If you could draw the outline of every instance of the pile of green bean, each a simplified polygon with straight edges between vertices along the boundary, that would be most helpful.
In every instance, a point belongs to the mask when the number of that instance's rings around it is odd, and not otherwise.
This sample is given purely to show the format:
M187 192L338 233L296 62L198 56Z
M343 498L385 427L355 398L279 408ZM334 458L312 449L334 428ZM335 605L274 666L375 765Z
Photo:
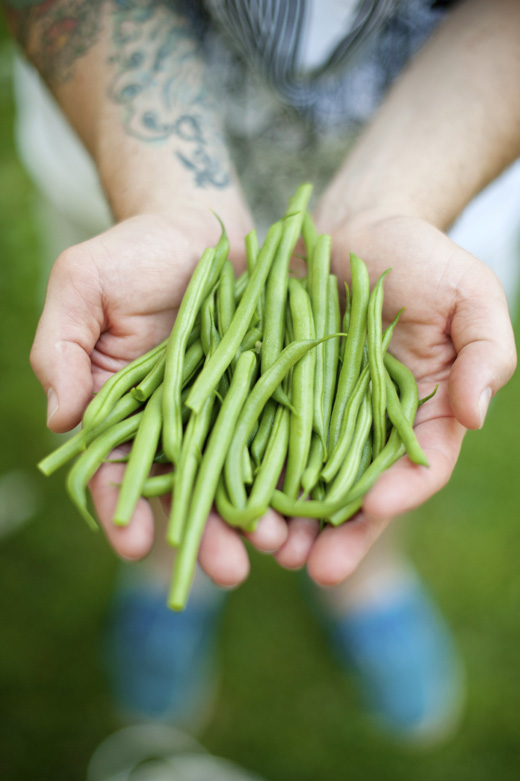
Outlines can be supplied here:
M418 404L417 385L411 372L387 351L398 318L382 333L383 274L371 292L366 264L351 254L351 289L345 284L346 304L342 322L337 278L330 273L331 237L318 234L307 210L312 186L303 184L290 201L286 216L271 227L260 249L255 231L246 236L247 271L235 280L225 228L216 247L205 251L191 278L169 338L110 378L85 410L82 430L38 464L46 476L78 455L66 481L69 495L86 521L96 529L97 524L88 507L87 483L116 446L131 444L113 523L122 526L129 523L139 498L172 494L167 540L177 551L169 605L181 610L186 604L206 519L213 504L228 524L251 532L270 506L285 516L311 517L338 526L359 511L364 496L379 475L406 451L413 462L428 465L412 427ZM301 278L291 275L290 261L302 235L308 276ZM168 473L151 476L155 463L172 465Z

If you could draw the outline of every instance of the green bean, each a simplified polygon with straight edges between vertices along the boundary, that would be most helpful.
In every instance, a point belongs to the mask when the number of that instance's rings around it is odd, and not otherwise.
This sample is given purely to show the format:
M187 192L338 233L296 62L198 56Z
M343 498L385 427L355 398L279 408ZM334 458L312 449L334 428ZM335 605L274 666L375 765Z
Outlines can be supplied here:
M333 514L327 519L330 524L334 526L338 526L351 518L361 509L363 502L363 496L347 504L340 510Z
M217 244L214 249L214 257L209 277L207 283L205 293L207 296L215 287L219 281L224 263L228 257L230 248L228 239L222 220L214 213L221 227L221 235Z
M154 392L146 406L131 449L121 488L113 521L118 526L124 526L129 523L133 514L152 466L161 434L162 424L162 398L163 388L161 384Z
M245 238L245 244L248 274L251 275L258 258L259 248L256 230L252 230Z
M141 402L146 401L159 386L163 382L165 365L166 363L166 350L164 352L156 363L148 373L130 392L133 396Z
M369 394L365 396L361 405L351 446L349 451L327 493L327 498L331 500L345 495L352 485L357 475L362 456L365 443L369 436L372 419L372 414Z
M257 345L261 342L262 336L262 332L258 328L254 327L249 329L245 335L241 343L239 348L240 352L256 349Z
M215 397L214 393L206 401L201 412L190 416L183 441L180 457L176 469L174 494L167 531L167 541L175 548L181 544L185 531L187 514L195 480L201 457L202 450L209 431Z
M359 407L368 387L370 379L370 370L368 364L362 371L354 388L345 410L339 439L335 447L329 455L329 458L322 471L321 476L327 483L332 480L346 457L354 430ZM399 310L392 324L385 330L382 340L382 353L386 353L392 337L394 329L403 310Z
M248 504L248 507L237 509L230 501L227 494L223 477L221 477L218 484L215 496L215 500L216 508L219 514L229 525L241 528L245 531L253 531L256 527L256 523L268 510L268 502L262 505L256 505Z
M370 292L370 286L368 272L364 263L352 252L350 258L352 278L351 313L348 335L345 341L343 356L343 361L331 417L329 439L329 448L334 448L340 436L342 420L347 403L359 375L363 354L366 333L367 313L367 308Z
M206 357L212 354L215 338L214 332L215 326L215 305L214 290L203 301L201 309L201 341L203 350Z
M314 247L312 266L313 270L311 294L312 308L316 338L322 338L327 332L328 302L328 283L330 267L331 237L325 234L319 236ZM327 436L324 421L324 354L325 344L321 344L316 348L314 389L313 398L313 425L315 430L322 442L324 452L327 452Z
M280 223L276 223L270 228L263 246L259 254L258 259L229 328L223 337L217 349L210 360L205 365L194 384L190 395L186 404L195 412L199 412L205 401L217 386L223 374L232 361L248 329L267 275L276 252L280 238L282 229Z
M349 503L346 506L329 516L328 521L332 526L337 526L348 520L358 512L362 505L363 501L363 497L361 497ZM361 459L355 481L357 482L365 472L372 460L372 438L370 433L364 444Z
M246 351L240 356L228 394L222 406L206 446L192 494L185 534L176 559L174 576L169 597L169 606L180 611L184 607L192 579L201 538L213 501L225 458L235 428L236 422L248 393L256 368L257 360L253 351Z
M301 483L303 491L303 498L307 498L319 480L324 458L323 445L319 437L313 433L307 466L304 471L302 476Z
M187 350L196 342L200 339L200 320L198 317L188 339L186 347Z
M217 295L218 329L221 339L229 328L236 309L235 298L235 280L233 266L228 259L222 269Z
M237 305L239 304L243 294L248 284L249 280L249 275L248 271L245 271L236 279L235 284L235 301Z
M402 373L404 381L415 384L415 380L410 370L402 364L397 368L395 363L396 359L391 356L385 356L385 379L387 398L387 405L388 415L392 423L399 434L409 457L412 462L426 466L429 466L428 460L418 442L411 423L407 418L403 411L395 388L389 373L388 367L389 363L393 372L398 371ZM404 378L408 375L407 379Z
M92 430L101 423L111 410L117 401L135 385L142 380L155 364L159 356L165 350L166 340L148 352L130 363L109 378L89 404L83 416L83 428L86 433Z
M289 266L293 251L301 231L304 214L313 188L307 184L299 187L295 195L289 202L289 207L285 217L282 239L267 279L264 316L264 334L261 367L262 375L266 372L274 362L283 349L284 315L286 307Z
M139 426L143 413L139 412L131 417L117 423L105 431L93 441L74 464L67 477L66 485L68 494L82 516L91 528L97 528L96 521L89 511L87 505L87 496L86 491L88 483L109 453L115 448L131 439Z
M286 407L278 406L265 454L258 471L249 497L247 507L261 507L268 505L272 494L275 489L281 474L287 453L290 427L290 412ZM253 521L248 530L254 529L255 525Z
M244 507L246 503L246 496L241 475L241 458L242 448L247 441L249 435L268 399L272 396L275 389L293 366L308 350L313 348L321 340L307 340L299 342L294 342L284 349L272 365L258 380L252 390L245 404L240 418L226 459L225 468L226 485L231 501L238 507ZM324 338L332 338L336 335L332 335Z
M270 398L267 402L261 414L258 427L257 432L251 444L251 454L256 466L259 467L264 457L264 455L271 433L277 408L276 403Z
M298 496L302 474L306 465L310 448L313 426L313 404L314 398L313 389L316 377L316 351L324 345L318 345L317 349L308 352L293 368L291 399L294 409L290 419L290 431L287 461L283 489L285 493L294 498ZM289 299L295 340L300 341L315 338L314 324L310 298L296 279L289 279Z
M339 340L332 339L324 343L323 348L324 377L323 386L323 421L324 433L328 433L336 386L339 351ZM337 281L335 275L329 275L328 284L326 333L337 333L340 329L341 325L339 299Z
M437 392L439 385L440 384L437 384L432 392L425 397L419 399L418 404L419 408L421 406L435 396Z
M164 377L164 370L166 362L166 356L164 355L140 383L130 391L131 395L142 402L146 401L163 381ZM204 353L200 339L200 326L197 330L199 336L187 349L184 358L182 380L182 388L187 384L198 369L204 356Z
M246 445L242 451L242 470L243 480L246 485L251 485L254 480L253 470L251 462L250 454Z
M308 286L309 290L312 290L313 270L313 254L318 235L315 225L309 212L306 211L304 215L302 226L302 233L306 251L307 265Z
M129 394L125 394L116 404L101 424L89 432L81 430L67 440L38 463L38 468L44 475L49 476L68 462L83 452L87 446L105 431L137 410L142 404Z
M183 364L187 340L192 329L197 315L207 294L208 282L211 278L216 250L208 249L204 253L191 278L183 298L168 342L164 380L163 407L163 447L168 457L172 463L177 464L179 459L182 440L182 427L180 398L182 385Z
M155 475L147 479L144 484L141 495L146 498L151 498L165 495L171 493L173 488L174 472L170 472L160 475Z
M383 281L389 270L387 270L379 278L370 296L368 307L368 314L367 325L368 333L369 365L372 389L373 421L373 453L376 457L384 446L386 439L386 393L385 374L382 345L382 328L381 321L383 301Z

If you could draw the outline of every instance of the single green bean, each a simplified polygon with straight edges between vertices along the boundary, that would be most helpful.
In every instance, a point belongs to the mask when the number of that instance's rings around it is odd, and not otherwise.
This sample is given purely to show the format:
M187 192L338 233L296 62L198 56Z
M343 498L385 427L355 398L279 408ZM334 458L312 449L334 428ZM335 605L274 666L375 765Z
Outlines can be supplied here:
M162 397L163 389L162 385L156 389L145 407L130 453L121 488L113 521L118 526L124 526L129 523L133 514L153 464L161 434L162 424Z
M368 308L367 328L368 332L367 336L369 355L369 366L372 389L373 421L373 452L376 457L384 446L386 439L386 388L382 344L382 325L381 321L383 301L383 281L389 270L386 270L379 278L370 296Z
M351 446L349 451L327 493L327 499L332 500L338 497L343 497L348 491L354 482L357 476L363 453L365 443L369 437L372 420L372 415L370 395L366 394L361 405Z
M203 302L207 295L208 283L212 275L215 250L207 248L195 269L182 300L168 343L164 380L163 407L163 447L168 457L172 463L177 464L180 454L183 434L182 430L181 407L180 399L182 386L183 364L187 341Z
M264 455L271 433L277 408L276 403L270 398L267 402L261 414L257 431L251 445L251 454L256 466L259 467L263 459Z
M324 455L322 442L318 436L314 433L312 438L310 451L307 465L303 473L301 483L303 491L303 498L307 498L318 482L320 478L320 473L323 465Z
M300 235L303 219L310 197L312 189L311 185L306 184L299 187L293 198L289 202L289 207L284 220L284 226L282 238L268 277L265 291L264 332L261 367L262 375L266 372L274 362L282 350L284 341L284 316L286 307L289 267L291 258L297 241Z
M316 349L308 352L293 368L291 398L294 409L290 417L290 430L288 454L283 489L285 493L294 498L299 494L301 479L309 454L313 429L314 385L316 378L316 351L324 345L320 344ZM296 279L289 279L289 300L295 341L315 339L315 332L310 297Z
M241 354L228 392L207 443L191 497L185 535L176 557L174 577L169 597L169 606L179 611L185 605L195 569L196 560L201 538L214 498L226 454L235 428L236 422L248 393L256 369L257 359L252 350Z
M271 433L264 457L261 463L251 490L247 506L256 507L267 506L279 480L285 461L289 441L290 419L290 412L286 407L278 406ZM247 529L252 530L256 527L254 521Z
M330 265L331 239L329 235L324 234L319 236L314 248L312 266L313 270L311 296L313 318L316 338L322 338L327 332L328 304L328 292ZM322 442L324 452L327 452L327 435L324 420L324 390L325 378L324 353L325 343L320 345L316 348L315 365L315 373L313 399L313 425L315 430Z
M310 214L307 210L304 215L302 227L303 240L305 245L307 265L308 289L312 291L313 267L313 254L318 236L317 230Z
M245 243L247 267L249 275L251 275L258 258L259 248L258 240L256 230L252 230L245 238Z
M328 340L323 346L324 377L323 384L323 423L324 431L327 437L329 428L336 387L339 353L339 340ZM326 333L337 333L341 327L339 296L336 276L330 274L328 281L327 314Z
M213 393L206 401L201 412L190 416L186 429L179 460L176 469L174 492L167 532L167 542L177 548L181 543L185 532L188 509L204 445L209 431L215 397Z
M387 405L388 415L392 423L399 434L411 461L419 465L429 466L428 461L421 447L418 442L411 423L404 413L395 388L387 367L389 363L394 373L397 369L393 361L397 360L391 356L385 356L385 379L387 399ZM415 379L409 369L402 364L398 367L398 371L402 373L404 381L415 384ZM407 372L409 376L405 379Z
M223 266L217 293L218 331L221 339L229 328L236 309L235 296L235 279L233 267L228 259Z
M338 381L335 400L332 411L331 417L329 439L329 449L334 448L340 436L342 420L347 403L359 375L362 360L366 334L367 308L370 292L370 287L368 271L364 263L352 252L350 258L352 278L351 313L348 335L345 341L342 366Z
M152 476L147 479L144 484L141 495L146 498L151 498L165 495L171 493L173 488L174 472L170 472L165 474Z

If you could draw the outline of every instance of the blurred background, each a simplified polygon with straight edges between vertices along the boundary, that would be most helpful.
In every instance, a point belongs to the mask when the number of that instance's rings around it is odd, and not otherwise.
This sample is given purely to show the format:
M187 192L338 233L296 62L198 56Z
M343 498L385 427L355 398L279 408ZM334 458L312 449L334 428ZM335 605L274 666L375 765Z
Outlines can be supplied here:
M314 781L318 778L439 781L446 778L464 781L517 779L520 756L520 570L518 566L520 486L519 474L520 380L518 373L492 404L484 431L467 434L461 458L449 486L408 520L407 547L450 622L467 665L468 706L459 732L443 746L414 752L394 745L374 730L360 709L354 684L335 664L320 630L305 602L300 576L282 570L269 558L252 553L252 577L230 596L220 634L220 685L214 717L199 739L210 752L232 760L272 781ZM60 441L45 428L45 397L29 366L28 356L39 313L42 293L41 248L34 218L35 193L17 159L13 142L13 104L11 92L11 44L0 26L0 725L0 775L9 781L44 779L74 781L84 779L89 759L97 745L119 726L103 677L99 643L118 562L101 535L91 534L65 495L63 472L45 480L35 464Z

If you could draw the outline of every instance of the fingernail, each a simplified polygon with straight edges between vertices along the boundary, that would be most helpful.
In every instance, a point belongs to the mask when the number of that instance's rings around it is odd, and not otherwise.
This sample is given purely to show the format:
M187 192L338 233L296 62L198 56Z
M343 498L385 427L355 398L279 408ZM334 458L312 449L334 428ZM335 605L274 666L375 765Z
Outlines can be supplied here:
M58 397L56 393L53 388L49 388L47 395L48 399L47 412L47 425L49 425L53 417L58 410L59 405L58 401Z
M488 387L481 393L478 404L481 418L480 428L482 428L484 424L487 412L491 398L492 394L492 390Z

